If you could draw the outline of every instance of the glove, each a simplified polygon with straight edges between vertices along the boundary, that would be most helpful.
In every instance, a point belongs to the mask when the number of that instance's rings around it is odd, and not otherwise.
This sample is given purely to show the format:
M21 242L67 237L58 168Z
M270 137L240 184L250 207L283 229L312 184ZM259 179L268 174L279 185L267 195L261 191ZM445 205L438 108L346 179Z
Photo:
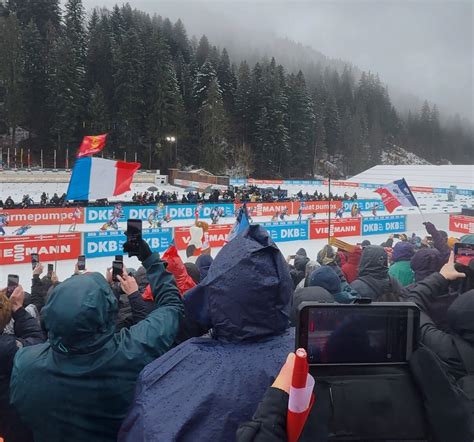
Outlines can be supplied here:
M435 234L437 231L436 227L430 222L424 222L423 225L424 223L427 233L429 233L431 235Z
M124 252L127 252L129 256L137 256L140 261L142 262L152 255L152 252L147 242L142 239L136 243L135 242L131 243L128 241L124 243L123 248ZM138 245L138 254L137 251L137 243Z

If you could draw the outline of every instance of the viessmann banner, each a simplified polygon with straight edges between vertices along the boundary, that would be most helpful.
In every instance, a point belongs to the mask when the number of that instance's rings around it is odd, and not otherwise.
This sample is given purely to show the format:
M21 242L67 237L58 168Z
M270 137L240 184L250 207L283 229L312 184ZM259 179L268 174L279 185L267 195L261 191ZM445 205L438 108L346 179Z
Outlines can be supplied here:
M453 232L467 234L474 234L474 217L470 216L462 215L450 215L449 222L449 230Z
M126 241L126 237L122 231L106 231L102 232L84 232L84 253L87 258L94 258L112 256L123 253L123 245ZM152 251L161 252L165 251L170 245L173 239L173 233L171 228L162 228L158 229L144 229L142 233L143 238L149 245Z
M357 236L361 235L361 218L344 218L342 219L337 219L331 220L331 236L338 237L344 237ZM324 239L328 237L328 232L329 228L327 219L323 220L310 220L309 231L310 239Z
M49 208L16 209L10 209L0 210L0 214L7 214L8 225L12 227L16 226L31 225L67 225L73 223L73 215L76 209L74 208L56 208L53 207ZM80 212L80 217L75 222L79 224L84 222L84 208L79 208Z
M33 235L4 237L0 238L0 265L18 264L31 262L31 253L38 253L42 262L75 259L81 254L81 233L68 233L66 234L55 234Z

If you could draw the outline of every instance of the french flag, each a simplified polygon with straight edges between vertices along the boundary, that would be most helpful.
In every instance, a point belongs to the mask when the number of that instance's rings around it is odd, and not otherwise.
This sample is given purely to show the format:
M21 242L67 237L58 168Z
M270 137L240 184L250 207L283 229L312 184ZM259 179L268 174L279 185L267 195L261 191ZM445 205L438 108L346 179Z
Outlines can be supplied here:
M83 157L76 160L72 173L67 193L67 200L95 200L119 195L130 190L134 174L140 167L140 163L130 163L93 157Z
M387 184L373 191L380 194L383 202L387 211L391 214L398 206L409 207L418 207L418 204L414 196L405 179L403 178Z

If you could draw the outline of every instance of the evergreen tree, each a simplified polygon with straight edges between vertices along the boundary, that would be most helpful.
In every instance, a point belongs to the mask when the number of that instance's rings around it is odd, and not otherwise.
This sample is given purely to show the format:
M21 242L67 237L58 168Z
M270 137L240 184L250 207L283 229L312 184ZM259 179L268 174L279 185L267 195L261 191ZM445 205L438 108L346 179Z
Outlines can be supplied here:
M203 35L199 41L199 43L196 50L195 57L196 63L198 68L199 68L205 63L209 56L211 50L208 38L204 35Z
M88 122L86 126L89 134L100 134L108 132L110 129L110 124L108 116L108 111L104 93L100 85L96 83L90 92L88 101L87 116Z
M339 146L339 139L341 131L341 127L340 118L336 102L335 97L331 95L326 99L325 116L324 123L326 138L326 145L329 156L331 157L337 153Z
M252 89L252 81L249 67L246 61L243 61L240 65L238 75L237 88L235 94L235 111L237 119L238 131L241 135L240 139L242 143L248 143L249 139L249 134L250 122L252 107L251 99Z
M291 176L299 176L301 177L307 173L311 173L312 169L311 164L308 160L312 154L312 132L314 123L313 104L311 99L306 89L306 85L304 77L300 70L297 75L290 75L288 81L288 104L289 126L289 136L291 153L290 170Z
M0 92L3 88L3 107L0 107L0 127L4 124L6 133L11 129L11 147L16 146L15 131L20 123L23 111L22 107L21 86L21 56L20 33L20 25L15 15L12 14L8 16L0 17L0 61Z
M222 52L217 71L217 76L222 92L224 107L228 113L234 113L234 97L236 85L236 79L233 71L232 71L228 54L225 47Z
M117 144L123 148L130 150L136 146L142 133L144 113L144 96L145 92L143 87L144 57L143 47L136 31L131 27L123 37L122 43L119 47L115 55L115 61L116 71L114 76L115 88L115 95L114 100L118 105L115 132L117 136Z
M201 143L201 163L205 169L215 173L220 173L224 171L225 160L228 148L227 131L227 121L226 114L223 103L223 98L217 78L214 77L209 85L206 98L201 107L200 114L202 128Z

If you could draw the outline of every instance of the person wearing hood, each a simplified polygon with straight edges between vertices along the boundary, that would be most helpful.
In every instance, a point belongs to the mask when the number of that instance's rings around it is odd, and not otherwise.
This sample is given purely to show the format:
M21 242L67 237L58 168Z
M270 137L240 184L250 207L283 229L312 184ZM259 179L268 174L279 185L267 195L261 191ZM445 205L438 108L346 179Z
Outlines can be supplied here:
M406 241L399 241L394 247L392 253L392 264L389 269L389 275L397 280L403 287L411 284L414 282L414 273L410 265L410 259L414 256L415 252L413 245Z
M197 258L196 263L197 268L198 266L200 277L200 281L204 280L208 273L210 267L213 262L213 260L212 256L208 255L201 255Z
M304 255L301 255L297 253L294 259L294 265L290 267L290 275L293 281L294 288L296 288L298 285L305 277L306 264L310 261L308 257Z
M420 334L421 342L434 352L445 364L449 372L456 380L468 374L461 357L459 347L464 351L469 351L468 357L472 360L474 356L474 323L472 319L474 315L474 290L472 289L458 296L450 306L447 312L447 318L450 332L442 331L437 327L429 315L430 304L435 301L438 296L444 296L447 292L450 281L466 278L466 274L457 272L454 263L454 258L452 254L448 262L443 266L440 271L429 276L411 288L408 293L408 300L416 303L421 310L420 321Z
M343 291L341 281L339 277L332 267L323 265L311 273L309 285L311 287L319 287L323 288L329 292L333 297L335 302L342 303L351 303L357 296L352 296L348 293Z
M317 258L317 262L322 266L329 266L332 268L339 278L341 283L341 292L346 298L346 302L350 302L354 299L360 297L358 293L347 281L340 267L340 258L331 245L327 244L318 253Z
M115 334L115 320L118 308L117 299L105 278L100 273L88 273L71 277L54 288L42 312L48 333L47 343L21 349L15 359L10 387L12 403L18 411L22 419L29 424L36 442L66 441L73 442L100 441L104 442L115 441L119 427L132 401L134 388L140 371L149 363L167 351L172 346L183 311L183 305L172 275L166 271L166 265L156 253L152 253L146 242L141 240L139 250L139 258L145 268L155 298L156 308L143 320L129 329ZM138 283L125 273L119 279L123 289L129 296L138 292ZM128 243L124 243L124 251L128 251Z
M23 307L24 299L25 294L21 286L17 286L9 298L4 293L0 293L0 441L3 437L6 442L29 442L33 440L32 434L29 429L21 420L17 412L10 404L10 400L9 387L14 358L21 348L41 343L45 340L39 324ZM4 333L5 326L9 323L12 317L14 318L13 334L8 334Z
M309 278L312 272L321 266L318 262L311 260L307 262L305 269L305 279L301 280L296 289L300 288L307 287L309 286Z
M356 246L353 251L348 253L347 262L340 267L348 283L350 284L357 278L359 270L359 266L362 254L362 248L357 246Z
M215 259L205 280L187 293L184 298L186 314L213 328L208 336L190 339L176 347L146 367L139 379L133 404L121 428L118 440L122 442L143 441L234 441L238 424L250 420L266 389L272 384L275 375L294 346L294 329L289 329L289 311L293 288L286 261L266 231L258 225L251 225L224 246Z
M402 288L395 278L391 278L388 272L388 255L382 246L371 245L364 248L359 267L359 276L351 285L357 292L360 296L370 298L374 301L381 300L397 300L402 292Z
M410 266L414 273L414 282L420 282L432 274L439 271L441 269L443 260L441 253L437 249L429 248L424 248L417 251L413 256L410 261Z

